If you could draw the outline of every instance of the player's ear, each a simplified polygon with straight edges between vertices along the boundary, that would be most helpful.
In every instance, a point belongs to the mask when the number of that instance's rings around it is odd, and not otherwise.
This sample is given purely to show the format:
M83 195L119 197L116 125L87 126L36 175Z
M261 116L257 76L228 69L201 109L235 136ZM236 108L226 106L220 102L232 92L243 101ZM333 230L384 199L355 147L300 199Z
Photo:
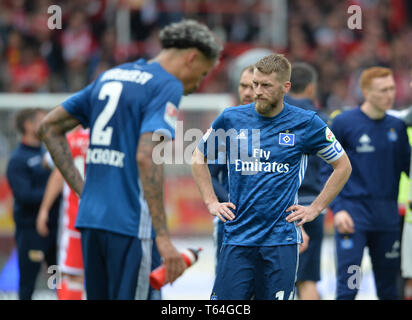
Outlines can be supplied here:
M291 87L291 83L290 81L286 81L283 86L283 92L286 94L290 91Z
M369 90L365 88L366 89L362 89L361 91L364 99L367 100L369 95Z
M198 51L195 49L188 49L185 55L185 63L190 69L196 60L198 56Z

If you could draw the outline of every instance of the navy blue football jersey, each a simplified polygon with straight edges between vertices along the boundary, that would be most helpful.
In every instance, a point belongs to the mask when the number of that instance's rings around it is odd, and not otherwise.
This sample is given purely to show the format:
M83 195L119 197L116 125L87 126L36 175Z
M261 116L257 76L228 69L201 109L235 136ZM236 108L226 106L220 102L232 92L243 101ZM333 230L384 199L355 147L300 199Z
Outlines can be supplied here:
M142 59L136 62L124 64L104 72L91 84L65 101L62 105L72 116L80 120L84 127L90 127L90 142L86 161L87 165L84 189L81 198L76 225L77 228L92 228L106 230L143 239L153 237L153 230L150 216L139 178L139 172L136 159L139 138L145 132L159 132L174 139L178 105L183 94L183 85L178 79L163 69L158 62L148 63Z
M211 127L200 142L198 147L208 159L208 162L213 162L217 155L225 151L229 172L229 199L236 207L234 220L225 222L225 230L224 243L236 245L261 246L268 246L301 243L301 232L295 223L290 223L285 220L288 214L285 210L298 202L298 189L304 177L309 154L316 154L329 163L337 160L345 152L327 126L314 112L305 110L285 103L282 111L274 117L265 117L259 114L253 103L248 105L227 108L213 123Z
M409 174L410 148L405 124L399 119L387 114L383 119L377 120L371 119L358 107L351 110L342 112L333 121L331 128L347 153L352 165L352 173L348 181L340 193L331 204L331 208L335 213L342 210L347 210L351 215L357 228L367 230L395 230L399 228L400 222L397 203L400 177L402 171ZM356 210L352 209L354 201L358 203Z

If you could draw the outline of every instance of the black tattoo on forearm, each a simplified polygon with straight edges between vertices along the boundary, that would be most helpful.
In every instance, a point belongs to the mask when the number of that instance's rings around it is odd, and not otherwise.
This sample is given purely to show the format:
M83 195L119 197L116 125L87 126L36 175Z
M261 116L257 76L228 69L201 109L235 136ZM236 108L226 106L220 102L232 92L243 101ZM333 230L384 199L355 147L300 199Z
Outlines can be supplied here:
M38 132L40 138L45 144L56 166L72 189L79 195L81 195L83 187L83 180L79 172L76 168L74 164L71 151L65 135L69 131L79 124L78 120L70 116L62 107L58 107L46 116L41 125Z
M152 220L153 226L157 235L167 234L168 233L166 217L164 206L163 191L163 184L164 178L163 165L157 165L152 160L152 153L153 149L159 142L152 141L152 133L148 133L142 135L139 141L139 146L137 159L139 168L139 174L142 184L145 198L147 202Z

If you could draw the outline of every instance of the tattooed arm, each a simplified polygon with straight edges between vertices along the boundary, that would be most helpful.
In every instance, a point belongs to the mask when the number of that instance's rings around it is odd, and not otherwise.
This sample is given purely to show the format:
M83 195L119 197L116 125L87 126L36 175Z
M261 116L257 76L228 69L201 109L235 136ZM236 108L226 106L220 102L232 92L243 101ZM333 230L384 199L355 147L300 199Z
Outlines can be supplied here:
M59 106L49 113L46 116L42 121L38 133L39 137L45 144L56 166L60 171L67 182L74 191L80 196L83 188L83 179L74 164L71 151L65 135L66 133L81 123L69 114L62 106Z
M166 281L173 282L183 273L186 267L183 259L172 243L168 231L166 217L164 206L163 191L163 165L155 164L152 159L152 154L154 147L158 144L161 139L152 139L153 133L149 132L141 135L139 142L138 152L136 156L139 169L139 174L142 184L145 198L147 202L156 236L156 243L160 254L166 267Z

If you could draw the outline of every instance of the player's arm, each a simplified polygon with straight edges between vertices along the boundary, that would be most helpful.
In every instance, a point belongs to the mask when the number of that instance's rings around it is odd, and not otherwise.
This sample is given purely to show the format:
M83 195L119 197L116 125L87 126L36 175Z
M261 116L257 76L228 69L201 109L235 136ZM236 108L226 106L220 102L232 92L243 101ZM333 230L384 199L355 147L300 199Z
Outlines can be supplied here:
M330 163L333 168L333 171L327 181L318 197L314 200L310 206L306 207L298 205L294 205L285 210L288 212L295 211L292 213L285 219L289 222L300 220L297 226L300 226L315 219L332 201L342 189L348 180L350 176L352 169L349 159L346 153L343 153L340 158Z
M198 187L203 200L207 207L209 211L213 216L217 216L221 221L226 222L226 219L233 220L235 217L233 213L230 209L231 208L235 210L236 208L234 204L229 202L221 203L218 200L213 188L212 181L206 158L200 150L196 148L193 154L192 159L192 173L195 181Z
M66 133L81 123L79 120L75 118L70 114L60 105L53 110L43 119L38 132L39 137L45 144L52 158L54 163L72 189L80 196L83 189L83 179L74 164L70 148L66 138Z
M64 179L58 169L54 169L49 178L38 214L36 221L36 227L37 231L41 236L46 237L49 232L47 224L48 222L49 214L50 210L54 203L57 198L62 191L64 182Z
M163 183L164 179L163 164L157 164L153 162L152 157L153 150L157 144L161 143L162 139L157 139L154 141L152 132L147 132L140 135L139 145L136 157L139 170L139 176L141 180L145 198L147 202L153 225L156 235L156 244L161 255L166 268L166 281L173 283L184 271L186 266L181 256L172 243L168 232L166 216L164 205L163 192Z

